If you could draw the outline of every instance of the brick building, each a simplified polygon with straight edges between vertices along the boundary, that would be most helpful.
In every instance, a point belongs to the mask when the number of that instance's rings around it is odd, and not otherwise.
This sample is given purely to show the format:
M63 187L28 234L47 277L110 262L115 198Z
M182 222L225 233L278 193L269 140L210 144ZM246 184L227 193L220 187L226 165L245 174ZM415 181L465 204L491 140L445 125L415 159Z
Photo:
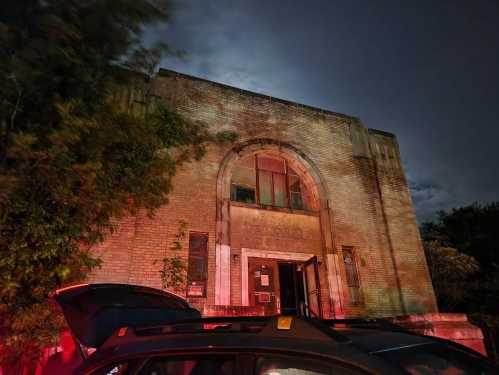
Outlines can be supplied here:
M152 219L144 213L122 219L115 233L94 251L103 259L103 266L89 277L92 282L123 282L161 288L160 264L154 261L172 254L171 245L178 233L180 220L187 222L187 232L181 253L188 267L188 285L182 293L206 314L227 313L255 314L280 312L293 314L297 313L327 317L392 316L436 311L435 299L420 239L410 194L401 164L397 141L393 134L366 128L357 118L246 91L162 69L149 85L148 90L190 119L203 121L213 130L231 130L240 136L234 145L211 145L203 160L184 165L175 177L169 204L159 209ZM137 106L144 89L130 88L121 99Z

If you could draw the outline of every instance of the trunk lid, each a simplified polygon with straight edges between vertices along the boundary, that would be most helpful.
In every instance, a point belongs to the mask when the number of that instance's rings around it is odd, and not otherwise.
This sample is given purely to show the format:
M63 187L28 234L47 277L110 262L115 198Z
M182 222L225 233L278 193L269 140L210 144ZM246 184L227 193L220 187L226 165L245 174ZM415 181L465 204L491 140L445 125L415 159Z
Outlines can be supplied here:
M81 284L57 290L52 296L62 309L67 322L72 333L79 343L87 347L99 348L116 330L122 327L153 326L200 318L202 314L197 310L192 308L183 298L168 292L142 286L123 284Z

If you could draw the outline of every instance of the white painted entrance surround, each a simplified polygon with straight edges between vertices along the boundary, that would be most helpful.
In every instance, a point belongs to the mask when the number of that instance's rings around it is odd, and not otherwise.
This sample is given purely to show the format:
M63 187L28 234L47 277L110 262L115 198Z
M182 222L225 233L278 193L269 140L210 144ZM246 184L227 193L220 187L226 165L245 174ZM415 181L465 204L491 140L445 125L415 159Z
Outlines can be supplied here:
M244 306L249 306L248 275L248 257L254 257L295 261L301 261L305 262L316 254L310 253L291 253L244 248L241 248L241 304ZM215 305L230 305L230 246L216 246L216 264L215 287ZM342 298L343 292L341 283L339 280L338 258L337 254L327 254L326 259L327 273L327 277L329 289L329 298L333 305L333 313L336 318L344 318L343 303Z
M241 250L241 304L244 306L249 306L248 274L248 258L252 257L283 260L294 261L301 261L305 262L314 256L316 254L310 253L290 253L243 248Z

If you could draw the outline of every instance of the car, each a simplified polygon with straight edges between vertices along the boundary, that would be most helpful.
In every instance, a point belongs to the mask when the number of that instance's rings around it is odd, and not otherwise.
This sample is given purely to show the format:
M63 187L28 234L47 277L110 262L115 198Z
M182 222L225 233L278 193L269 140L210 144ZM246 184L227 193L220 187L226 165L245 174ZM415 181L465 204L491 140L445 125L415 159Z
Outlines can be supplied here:
M80 374L105 375L117 374L154 375L197 375L201 374L224 375L237 374L250 375L386 374L499 374L499 368L484 356L455 343L410 333L380 320L322 320L296 316L236 317L204 318L182 298L171 293L145 287L120 284L85 284L59 290L52 297L61 307L73 335L79 346L82 363L73 373Z

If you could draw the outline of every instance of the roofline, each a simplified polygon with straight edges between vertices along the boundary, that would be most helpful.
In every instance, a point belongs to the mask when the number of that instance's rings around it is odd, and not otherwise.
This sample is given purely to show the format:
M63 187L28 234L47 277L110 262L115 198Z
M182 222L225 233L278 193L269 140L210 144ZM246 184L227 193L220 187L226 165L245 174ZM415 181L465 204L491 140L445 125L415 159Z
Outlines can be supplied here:
M370 128L368 128L368 132L374 134L380 135L391 138L396 138L396 135L392 133L376 129Z
M180 76L191 80L195 80L215 85L216 86L233 91L261 98L269 99L273 101L288 105L304 108L317 112L324 114L327 114L343 118L351 121L355 121L360 122L360 119L357 117L344 114L316 107L279 98L273 97L272 96L254 92L225 84L194 76L183 73L181 73L168 69L160 68L157 75L162 76Z

